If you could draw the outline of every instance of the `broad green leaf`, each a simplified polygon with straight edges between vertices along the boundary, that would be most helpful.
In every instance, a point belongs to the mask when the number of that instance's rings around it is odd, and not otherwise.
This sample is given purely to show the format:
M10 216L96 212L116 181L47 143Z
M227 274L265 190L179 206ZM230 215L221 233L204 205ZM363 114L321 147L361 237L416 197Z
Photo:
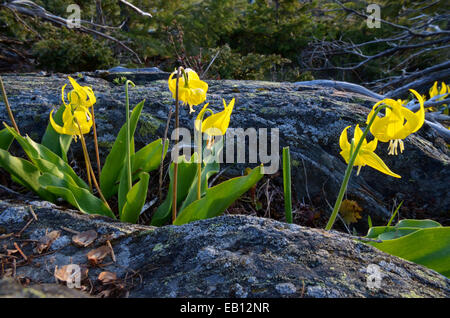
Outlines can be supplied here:
M127 193L129 192L128 189L128 183L126 169L126 168L125 164L122 168L120 177L120 181L117 193L119 214L121 217L121 211L123 210L123 206L125 205Z
M186 161L185 156L180 156L178 159L177 203L177 208L184 200L188 194L190 188L196 175L197 169L195 162L197 157L195 152L191 157L190 161ZM155 226L161 226L169 220L171 214L173 195L173 177L174 163L171 163L169 171L170 180L170 184L165 201L160 205L152 218L151 224Z
M163 142L161 138L160 138L142 148L133 155L131 159L133 175L137 175L141 172L148 172L152 171L156 169L160 166ZM163 159L165 157L169 144L168 140L166 140Z
M377 239L382 241L394 239L407 235L416 231L418 231L418 229L416 228L399 228L397 229L392 231L388 231L380 234Z
M219 172L220 168L220 164L216 162L212 162L207 164L202 168L201 185L201 192L202 196L207 191L208 187L208 181L211 176ZM198 176L197 171L195 177L192 183L187 196L179 210L178 213L180 213L189 205L197 199L197 191Z
M395 230L395 227L393 226L377 226L369 228L368 233L366 236L366 238L377 239L379 235L385 232L392 231L390 230Z
M33 162L36 166L36 160L41 158L46 160L54 164L59 171L71 177L72 180L80 187L87 189L89 189L88 185L80 178L77 175L69 165L60 157L54 153L46 147L40 144L35 142L28 136L25 138L18 134L10 127L6 125L6 127L19 143L22 147L28 156Z
M137 223L140 213L145 203L147 195L149 180L149 173L144 172L139 175L140 180L133 186L126 196L126 201L123 207L120 219L124 222Z
M174 223L176 225L182 225L197 220L205 219L217 216L221 214L236 200L247 191L263 177L263 166L258 166L251 171L248 175L234 178L226 181L218 185L208 189L205 196L202 199L195 201L188 206L179 214Z
M13 180L17 180L22 185L35 192L42 198L49 201L53 202L55 198L52 194L43 188L39 183L40 173L39 169L30 162L21 158L10 155L6 150L0 149L0 166L10 173L13 178Z
M14 137L6 128L1 130L0 131L0 149L7 150L8 150L11 144L14 139Z
M44 173L39 179L40 184L48 191L62 198L81 211L88 214L96 214L108 216L114 219L115 217L111 210L107 207L105 203L85 189L65 180L48 173Z
M432 227L419 229L409 234L396 239L386 240L381 243L371 242L367 243L385 252L425 266L434 270L450 278L450 227Z
M162 139L158 139L142 148L131 157L132 171L132 182L136 181L139 177L139 172L150 172L156 169L160 166L161 160L162 143ZM127 176L122 176L122 171L121 171L119 184L115 183L113 193L117 193L125 189L125 184L124 183L121 190L120 188L120 182L122 182L122 178L125 178ZM167 152L168 146L168 142L167 140L165 147L164 155L163 160ZM119 198L119 206L121 200ZM118 210L121 211L121 208Z
M223 148L223 139L221 139L214 144L208 155L205 155L205 158L201 161L203 161L201 181L201 191L202 196L207 191L208 187L208 181L211 176L219 172L220 168L219 159L220 154ZM179 214L186 207L196 200L198 196L197 192L198 192L197 186L198 182L198 173L197 171L195 177L192 183L187 196L178 212Z
M409 219L405 219L400 221L399 221L396 226L398 228L420 228L418 229L437 227L443 226L439 223L435 221L429 219L419 220Z
M55 131L50 123L49 123L43 136L41 142L41 144L49 149L54 153L60 157L67 163L67 152L70 146L72 139L72 135L61 135ZM53 115L53 120L59 125L63 126L62 116L66 106L62 105Z
M112 148L106 159L100 175L100 187L105 198L107 199L114 195L117 190L116 183L120 178L121 172L125 161L126 151L126 124L124 124L119 132ZM145 99L134 108L130 117L130 136L133 136L145 101ZM132 138L130 154L134 154L134 143Z

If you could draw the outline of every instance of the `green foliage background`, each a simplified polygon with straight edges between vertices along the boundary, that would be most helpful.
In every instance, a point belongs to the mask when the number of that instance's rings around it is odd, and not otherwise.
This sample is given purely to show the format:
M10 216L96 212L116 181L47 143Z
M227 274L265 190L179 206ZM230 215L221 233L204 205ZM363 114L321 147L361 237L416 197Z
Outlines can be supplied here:
M112 0L36 0L35 2L54 14L64 17L68 16L66 9L69 4L76 3L81 7L82 20L122 28L106 29L85 25L120 39L138 53L145 65L156 66L168 71L180 63L179 58L193 67L204 71L214 56L220 50L218 57L208 70L207 78L218 78L285 80L309 80L315 78L331 78L356 82L372 81L380 78L399 74L394 71L387 73L391 66L405 58L402 54L392 57L389 62L375 61L355 71L310 72L302 70L302 54L314 39L330 41L338 39L358 43L392 35L397 29L384 25L379 29L368 29L365 20L346 13L331 1L323 0L308 1L288 0L137 0L129 1L143 10L151 13L153 18L143 17L118 1ZM29 28L20 23L9 9L0 8L0 33L6 37L24 41L35 59L38 68L52 71L67 72L102 69L121 64L131 66L138 66L132 56L116 44L97 36L82 34L74 30L62 29L37 19L21 16ZM391 1L379 0L369 2L380 4L383 19L408 26L414 21L409 18L419 15L421 11L409 14L407 9L427 4L419 1ZM446 59L445 54L439 54L435 51L409 61L405 70L410 71L435 64ZM356 57L347 55L333 56L332 64L339 65L356 61ZM365 12L368 3L361 1L342 2L347 6ZM445 0L423 11L430 14L445 10ZM386 47L386 43L366 47L364 54L371 55ZM440 28L446 29L448 21L437 21ZM100 16L98 3L104 13Z

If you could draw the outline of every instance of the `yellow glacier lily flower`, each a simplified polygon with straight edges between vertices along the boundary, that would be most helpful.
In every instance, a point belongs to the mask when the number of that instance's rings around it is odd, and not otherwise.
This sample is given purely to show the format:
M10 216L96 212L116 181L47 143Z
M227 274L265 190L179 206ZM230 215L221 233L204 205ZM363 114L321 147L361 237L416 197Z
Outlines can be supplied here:
M94 104L96 103L96 98L93 91L91 87L85 86L80 86L73 78L69 76L69 80L73 88L67 95L68 102L72 106L74 110L79 107L85 108L86 110ZM62 100L65 106L69 106L68 105L65 100L65 89L67 84L63 86L61 91L62 95Z
M374 121L370 129L370 131L376 139L382 142L390 142L389 148L389 155L393 154L397 155L397 148L400 147L400 152L403 152L404 148L403 140L409 135L419 130L423 124L425 119L424 98L414 90L410 90L416 97L420 103L420 107L418 111L414 113L407 108L403 106L401 102L390 99L384 99L375 104L367 119L368 124L373 115L376 108L383 103L390 107L385 109L385 116L381 117L377 116Z
M359 175L360 170L363 166L367 165L383 173L397 178L401 178L401 176L391 171L382 160L379 156L374 153L377 146L377 138L368 143L365 139L355 159L354 166L358 166L358 170L357 175ZM350 126L348 126L342 131L339 142L341 150L340 154L348 164L350 157L351 144L348 142L347 131ZM354 132L354 146L355 148L363 134L362 130L357 125Z
M188 68L184 71L186 75L179 78L179 100L183 102L184 104L188 104L190 108L190 113L194 112L193 106L198 105L202 103L206 100L206 95L208 88L208 84L205 82L200 80L198 74L193 70ZM170 75L168 82L169 89L172 93L174 99L176 99L176 78L177 70Z
M208 117L203 121L202 126L202 132L204 132L208 135L212 137L213 136L219 136L225 134L228 128L230 121L231 114L233 110L235 102L234 97L228 105L226 103L224 99L223 101L224 107L223 111L212 115ZM198 123L201 119L204 112L208 104L206 104L202 110L197 118L196 122ZM197 130L200 127L196 126Z
M450 92L449 86L446 85L445 82L442 82L440 89L438 89L438 82L436 81L429 91L430 98L441 95L445 95L435 100L439 101L445 99Z
M82 134L88 134L93 124L90 112L81 108L79 110L75 110L72 114L72 110L70 106L64 106L66 107L63 113L62 121L64 122L62 127L55 122L52 116L54 110L51 111L50 116L50 122L55 131L61 134L76 136L80 136L80 127Z

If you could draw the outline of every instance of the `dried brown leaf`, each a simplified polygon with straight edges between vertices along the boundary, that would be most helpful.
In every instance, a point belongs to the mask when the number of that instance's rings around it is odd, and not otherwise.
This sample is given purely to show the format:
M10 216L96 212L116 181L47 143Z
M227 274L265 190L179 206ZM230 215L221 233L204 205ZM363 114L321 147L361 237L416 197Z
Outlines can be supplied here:
M114 283L117 279L117 275L114 273L106 271L104 271L99 274L98 279L103 284L107 284Z
M88 268L75 264L69 264L61 267L55 266L54 277L60 281L67 283L68 282L75 282L79 276L80 281L82 281L87 278L88 272Z
M94 230L87 230L89 231L82 232L72 237L72 242L76 245L80 247L86 247L93 243L96 240L97 236L97 232Z
M102 246L87 253L87 257L90 263L94 265L100 264L103 260L111 251L109 247L105 245Z

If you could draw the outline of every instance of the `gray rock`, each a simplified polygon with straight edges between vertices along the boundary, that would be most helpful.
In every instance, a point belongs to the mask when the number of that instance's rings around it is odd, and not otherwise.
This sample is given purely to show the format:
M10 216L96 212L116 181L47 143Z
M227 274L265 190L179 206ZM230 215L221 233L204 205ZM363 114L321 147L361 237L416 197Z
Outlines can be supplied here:
M93 291L100 291L97 277L101 271L114 272L131 297L450 297L450 280L431 270L379 251L372 247L358 242L344 234L282 223L273 220L247 216L223 216L179 226L167 226L159 228L126 224L112 221L106 218L89 216L37 201L20 203L9 201L0 201L0 226L6 229L6 234L20 232L32 217L27 206L32 205L38 220L33 220L21 234L20 238L10 236L1 240L0 255L5 254L4 248L11 249L14 242L22 245L22 250L28 258L27 263L18 257L15 276L30 280L31 288L54 283L54 267L72 264L89 267L88 276L93 285ZM54 230L60 231L63 244L39 256L33 250L35 243L29 239L35 239ZM110 255L104 259L102 268L88 265L86 254L91 250L105 244L106 240L110 241L114 250L115 262ZM73 231L81 231L96 230L99 236L92 246L80 248L70 242ZM369 277L367 268L371 263L380 267L382 279L378 288L368 288ZM0 294L10 294L4 284L0 282ZM12 266L6 262L5 272Z
M91 296L83 292L76 289L71 289L67 287L62 285L52 284L35 284L31 286L24 286L20 285L17 281L11 278L4 278L0 280L0 298L87 298Z
M110 82L113 82L115 78L120 78L124 77L132 81L136 84L144 84L153 81L168 79L170 75L170 73L165 72L156 67L144 68L129 68L118 66L105 71L103 70L99 70L93 73L88 73L98 77L103 78Z
M347 165L339 154L338 138L341 132L347 125L364 124L369 108L376 101L362 95L326 88L285 83L225 80L221 81L209 81L208 99L211 108L217 111L223 109L222 98L228 102L233 98L237 98L230 127L280 129L280 147L289 146L291 151L294 195L298 200L312 201L324 210L329 211L327 202L334 203ZM408 216L422 215L425 210L427 214L447 219L450 208L450 198L447 194L450 175L448 147L432 130L424 126L420 131L405 140L405 152L397 156L387 156L387 144L380 142L376 152L393 171L401 175L401 180L389 177L369 167L364 167L358 177L352 176L348 190L347 198L355 200L375 222L387 221L395 202L404 201L402 211L408 210ZM10 75L3 76L11 105L21 131L28 134L35 140L39 141L48 122L48 115L52 106L59 106L61 102L60 87L68 82L66 76ZM169 109L173 108L174 102L165 81L146 81L130 90L130 104L135 105L142 100L146 100L135 138L137 149L163 135ZM98 97L95 111L100 145L103 161L114 141L116 134L124 122L125 97L123 87L114 85L102 79L90 77L89 82ZM189 114L188 107L182 106L179 124L192 130L195 114ZM70 154L82 159L80 143L73 143ZM228 173L241 174L245 167L256 164L233 165ZM5 108L0 103L0 120L9 122ZM88 147L93 151L92 138L88 138Z

